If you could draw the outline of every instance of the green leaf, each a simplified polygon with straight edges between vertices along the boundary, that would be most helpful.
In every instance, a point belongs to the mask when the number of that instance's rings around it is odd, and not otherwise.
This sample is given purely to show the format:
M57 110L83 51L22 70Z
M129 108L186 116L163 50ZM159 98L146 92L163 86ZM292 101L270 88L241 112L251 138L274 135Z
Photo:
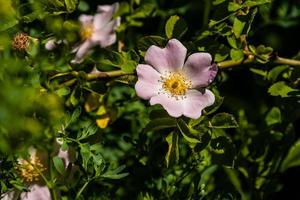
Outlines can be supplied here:
M176 127L176 120L173 118L167 117L169 118L164 118L154 119L149 122L144 129L145 132L154 131L155 131L168 128Z
M1 22L3 20L0 20L0 27L0 31L4 31L8 29L13 27L14 26L18 24L18 20L15 19L11 19L4 22Z
M237 17L234 18L233 28L233 32L237 39L238 38L239 38L242 33L244 28L246 24L247 23L242 21Z
M289 69L289 66L285 65L279 65L281 66L277 66L273 68L269 71L268 76L267 75L268 80L276 81L279 75L286 70Z
M220 62L224 60L228 57L230 52L230 48L229 48L223 44L218 45L220 44L216 45L214 46L216 47L212 47L211 51L215 51L217 53L214 56L214 61L216 62ZM206 50L201 50L204 51ZM209 45L208 43L207 45Z
M250 68L250 71L256 74L260 75L264 77L266 77L268 72L265 70L253 68Z
M213 105L206 108L205 109L206 113L204 114L208 115L213 113L217 111L218 109L222 104L224 100L224 97L218 96L220 95L215 95L215 101Z
M248 0L243 3L243 7L252 7L262 5L267 3L271 3L271 0Z
M185 140L189 142L190 143L200 143L200 141L197 137L197 135L193 134L191 130L188 126L182 119L178 119L177 121L177 125L179 129Z
M60 174L64 176L65 174L65 169L64 164L61 158L57 156L56 156L54 157L53 158L53 163L55 168Z
M155 109L151 110L151 111L149 115L150 119L154 120L153 119L169 118L170 118L169 114L163 109Z
M281 123L281 112L279 108L277 107L273 107L268 113L266 116L265 120L268 126L279 123Z
M228 7L228 11L231 12L236 11L241 8L243 7L239 4L233 2L229 2Z
M85 144L81 144L80 147L80 152L82 159L82 166L86 171L88 168L88 163L91 158L92 154L91 156L90 145L86 143Z
M102 177L110 179L121 179L129 175L129 173L125 172L127 173L113 174L105 174L101 175Z
M213 3L213 5L218 5L226 1L224 0L214 0Z
M122 65L124 64L124 60L123 55L118 52L114 51L103 51L103 52L99 58L98 63L100 64L96 66L100 69L98 70L102 71L104 67L105 68L114 67L121 68L121 64Z
M279 81L281 82L278 82L272 85L268 90L268 93L269 91L270 95L275 96L287 97L289 96L288 93L295 91L297 91L297 89L294 89L287 85L286 84L284 81Z
M131 50L127 52L122 52L123 58L123 62L120 67L121 67L122 71L127 72L134 72L134 69L135 71L137 65L138 65L139 60L139 56L138 55L134 50Z
M121 166L113 170L108 171L101 175L101 177L112 179L120 179L125 177L129 175L129 173L125 172L127 173L119 173L122 171L127 167L124 165Z
M210 123L210 127L213 128L237 128L238 126L238 125L233 115L232 114L224 113L218 113L211 119Z
M78 132L77 137L78 142L80 140L81 140L85 139L95 134L96 134L96 133L98 129L98 127L93 123L88 123L84 128L83 130Z
M168 144L168 151L165 157L167 166L168 167L173 163L177 163L179 159L179 155L178 140L178 134L175 132L171 132L166 138L166 140Z
M13 6L15 3L14 4L12 0L0 0L0 6L1 4L0 13L0 31L3 31L8 29L18 24L17 15L17 13L14 7Z
M300 140L299 138L289 150L288 154L287 155L283 161L280 168L281 172L283 172L287 170L289 168L293 167L300 166Z
M264 55L268 55L272 53L273 52L273 48L264 46L265 45L259 45L256 49L256 53L259 54Z
M175 15L173 16L171 16L167 21L165 27L165 33L167 37L167 38L171 39L172 38L177 38L179 39L184 35L188 28L187 29L187 25L184 20L179 17L180 16Z
M167 45L167 40L165 38L158 36L146 36L142 38L138 41L138 45L137 45L139 50L142 55L144 55L145 51L149 50L148 49L151 45L155 45L161 47L165 47L166 43Z
M65 87L61 88L55 91L56 94L61 97L65 96L69 94L70 94L71 91L69 87Z
M231 49L230 51L230 55L233 60L238 61L242 60L244 58L244 54L242 50L238 49Z
M212 152L212 162L215 163L231 167L233 167L234 162L235 152L232 142L228 138L224 136L220 136L211 140L210 144Z
M237 43L236 39L234 35L230 35L232 36L228 36L227 39L228 42L231 47L237 49L238 47L237 48Z
M68 12L70 13L74 11L76 8L78 4L78 0L65 0L65 4Z

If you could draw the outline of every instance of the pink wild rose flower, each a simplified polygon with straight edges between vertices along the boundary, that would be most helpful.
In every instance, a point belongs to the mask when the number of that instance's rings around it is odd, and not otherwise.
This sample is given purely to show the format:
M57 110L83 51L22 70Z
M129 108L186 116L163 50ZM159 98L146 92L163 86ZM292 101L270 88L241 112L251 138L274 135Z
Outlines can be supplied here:
M98 6L97 13L95 16L87 15L82 15L78 18L81 24L81 29L80 34L83 41L81 45L74 49L76 56L72 63L80 63L91 48L96 45L100 45L103 48L111 45L116 42L116 29L120 24L120 16L113 20L113 16L118 9L119 5L118 3L115 3L111 5L104 5Z
M201 113L204 108L213 104L215 100L214 94L209 90L204 88L210 84L216 76L218 68L215 64L211 64L212 58L209 53L197 53L191 54L186 60L187 49L177 39L170 39L164 49L153 45L148 49L145 55L145 62L148 64L139 64L136 69L138 77L138 80L135 86L136 93L140 97L147 100L150 99L150 105L161 104L171 117L175 117L186 116L190 118L196 119L200 117ZM202 89L200 91L196 89Z
M29 159L26 160L22 158L18 158L18 165L17 169L20 171L20 175L24 180L28 186L29 192L21 192L13 191L6 193L2 196L0 196L0 200L15 200L19 199L24 200L52 200L49 188L46 185L39 173L45 173L47 170L47 157L45 153L38 152L36 148L30 147L29 150ZM70 164L71 154L67 151L63 151L60 147L62 143L58 139L55 145L55 155L61 158L66 168ZM39 171L35 170L38 169Z

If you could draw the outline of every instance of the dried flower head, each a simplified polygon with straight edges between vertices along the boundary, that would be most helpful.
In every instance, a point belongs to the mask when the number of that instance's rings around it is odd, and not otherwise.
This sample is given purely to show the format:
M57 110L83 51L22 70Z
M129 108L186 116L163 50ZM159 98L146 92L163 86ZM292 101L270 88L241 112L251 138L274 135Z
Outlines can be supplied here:
M28 47L29 43L29 36L25 33L18 33L14 36L13 40L12 45L14 49L21 51L25 50Z

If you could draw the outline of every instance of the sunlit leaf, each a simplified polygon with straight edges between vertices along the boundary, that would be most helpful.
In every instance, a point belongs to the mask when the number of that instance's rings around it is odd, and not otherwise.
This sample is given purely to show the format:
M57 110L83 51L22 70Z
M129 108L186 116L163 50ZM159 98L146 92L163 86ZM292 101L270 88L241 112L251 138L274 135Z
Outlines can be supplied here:
M268 90L268 93L269 91L270 95L275 96L288 97L290 92L297 91L297 90L292 88L285 83L286 82L281 81L279 82L278 82L272 85Z
M62 175L65 175L65 169L64 164L61 158L57 156L56 156L54 157L53 158L53 162L54 166L58 172Z
M177 163L179 159L179 155L178 140L178 134L175 132L171 132L166 138L166 140L168 144L168 150L166 155L165 158L167 166L168 167L173 163Z
M281 123L281 112L279 108L277 107L273 107L267 114L265 120L268 126L279 123Z
M178 38L178 39L182 37L187 30L187 26L183 19L176 15L174 15L169 18L165 26L165 31L167 38L171 39L172 38Z
M281 165L280 169L282 172L287 170L288 168L295 167L300 165L300 140L297 140L294 144L289 150L288 154L287 155L283 161Z

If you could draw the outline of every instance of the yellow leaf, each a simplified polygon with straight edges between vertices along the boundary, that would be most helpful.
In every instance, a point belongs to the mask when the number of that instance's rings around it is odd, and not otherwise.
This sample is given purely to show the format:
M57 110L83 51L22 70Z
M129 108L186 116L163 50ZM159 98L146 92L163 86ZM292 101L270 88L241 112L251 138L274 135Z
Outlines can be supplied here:
M99 117L96 121L97 125L101 128L103 129L107 127L111 120L111 118L108 112L107 111L106 107L103 105L101 105L98 110L97 113L97 114Z

